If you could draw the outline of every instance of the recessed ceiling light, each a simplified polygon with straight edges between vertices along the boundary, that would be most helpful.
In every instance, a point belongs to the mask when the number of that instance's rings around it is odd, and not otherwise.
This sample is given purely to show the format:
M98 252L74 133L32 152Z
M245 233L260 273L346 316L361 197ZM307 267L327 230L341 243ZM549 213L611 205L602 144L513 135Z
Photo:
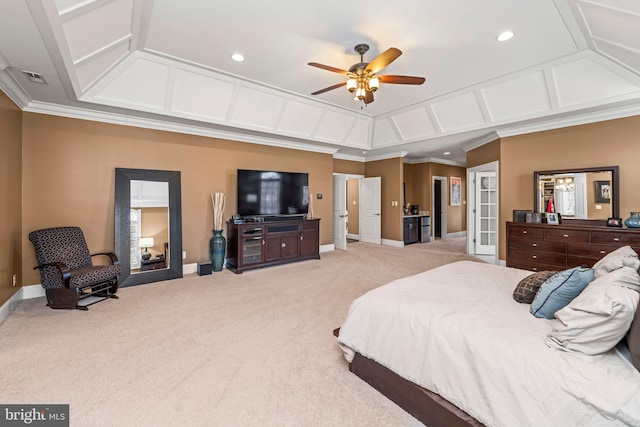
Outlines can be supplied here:
M450 155L451 154L448 150L447 152L442 153L445 155Z
M237 62L241 62L245 60L244 56L242 54L238 53L234 53L232 56L232 59Z
M497 36L496 40L501 42L506 41L510 39L514 36L514 33L511 31L505 31L503 32Z

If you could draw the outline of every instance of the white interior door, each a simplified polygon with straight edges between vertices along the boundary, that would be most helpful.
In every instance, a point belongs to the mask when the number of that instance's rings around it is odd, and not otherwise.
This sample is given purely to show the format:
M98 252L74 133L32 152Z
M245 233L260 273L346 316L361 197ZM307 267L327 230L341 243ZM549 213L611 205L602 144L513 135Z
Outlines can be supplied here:
M371 243L381 244L381 177L373 177L369 178L361 178L359 187L360 193L360 241Z
M346 203L347 177L343 175L334 175L333 211L334 237L334 245L335 249L346 250L347 242L348 213Z
M575 208L575 219L587 219L587 184L586 173L578 173L574 175Z
M498 203L497 184L497 174L494 172L476 172L475 200L475 217L476 221L475 226L475 253L479 255L495 255L497 247L498 211L497 210Z

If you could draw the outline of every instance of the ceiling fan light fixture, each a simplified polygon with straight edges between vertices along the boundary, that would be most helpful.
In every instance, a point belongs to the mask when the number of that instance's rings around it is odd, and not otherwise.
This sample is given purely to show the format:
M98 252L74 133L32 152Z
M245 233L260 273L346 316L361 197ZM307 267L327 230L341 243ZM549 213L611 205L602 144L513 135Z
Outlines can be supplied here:
M365 98L366 94L365 88L363 86L359 86L361 87L358 87L355 93L355 95L356 99L361 100L362 100Z
M371 77L368 81L368 88L373 92L374 92L378 89L380 84L379 79L380 78L373 76L375 77Z
M352 78L351 78L347 81L346 85L347 89L352 93L357 90L357 80Z

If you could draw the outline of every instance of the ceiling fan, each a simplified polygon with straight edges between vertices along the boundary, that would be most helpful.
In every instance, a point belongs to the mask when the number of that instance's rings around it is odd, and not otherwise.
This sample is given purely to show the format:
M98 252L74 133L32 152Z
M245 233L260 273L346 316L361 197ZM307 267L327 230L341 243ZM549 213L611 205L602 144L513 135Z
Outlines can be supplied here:
M376 75L379 72L399 57L403 53L398 49L393 47L388 49L368 63L364 61L363 55L369 50L369 45L365 44L357 44L354 49L360 56L360 62L353 65L347 70L337 68L313 62L308 63L308 65L323 69L348 76L348 80L312 93L311 95L317 95L346 85L349 92L354 93L355 99L361 101L366 105L374 102L374 98L373 94L379 87L381 83L416 85L424 84L425 78L421 77L393 75Z

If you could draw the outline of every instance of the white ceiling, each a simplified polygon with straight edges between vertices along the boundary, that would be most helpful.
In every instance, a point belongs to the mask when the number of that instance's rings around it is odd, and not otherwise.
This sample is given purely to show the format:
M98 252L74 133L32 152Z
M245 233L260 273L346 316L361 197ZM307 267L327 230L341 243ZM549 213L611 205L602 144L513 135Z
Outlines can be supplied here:
M23 110L77 117L331 153L343 158L372 159L401 155L408 161L430 160L464 164L464 150L503 136L618 117L640 114L640 0L465 0L341 1L305 2L289 0L227 2L202 0L3 0L0 6L0 86ZM309 93L345 81L342 75L306 65L311 61L346 70L360 59L353 49L359 42L371 45L365 63L392 46L404 53L380 74L423 76L427 82L420 86L384 84L375 94L375 102L363 108L343 87L313 97ZM30 82L21 71L40 72L48 84ZM494 38L507 28L515 33L515 38L499 44ZM239 64L230 58L237 51L247 59Z

